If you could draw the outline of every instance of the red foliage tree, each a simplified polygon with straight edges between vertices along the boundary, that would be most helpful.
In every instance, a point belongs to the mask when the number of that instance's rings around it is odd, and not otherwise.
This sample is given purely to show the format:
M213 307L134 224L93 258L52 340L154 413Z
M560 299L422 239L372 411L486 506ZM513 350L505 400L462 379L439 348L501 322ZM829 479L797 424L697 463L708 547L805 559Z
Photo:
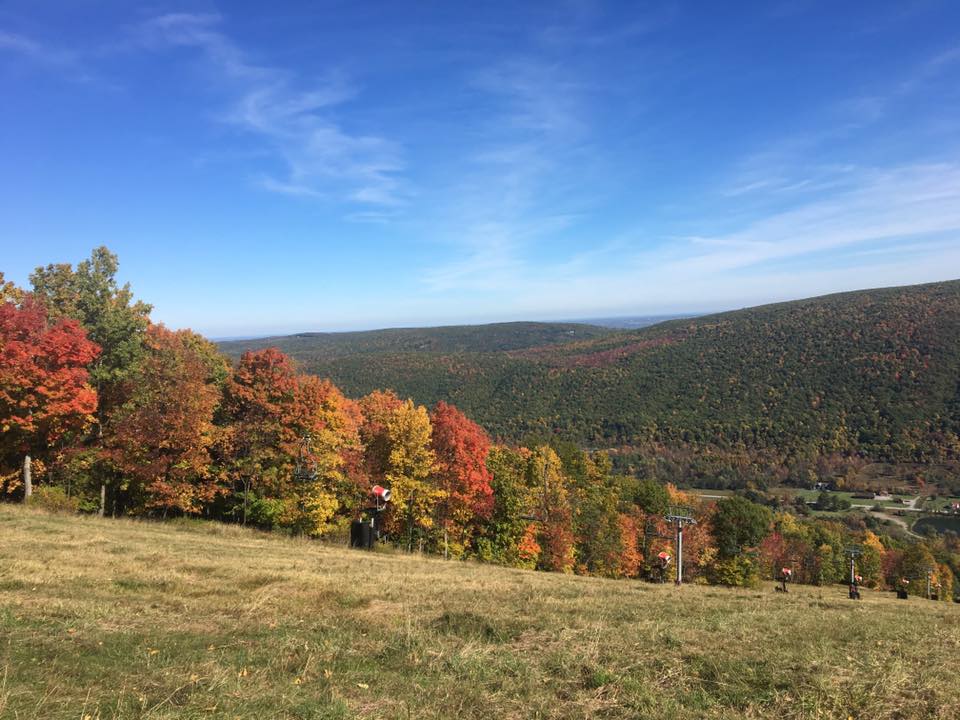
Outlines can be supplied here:
M77 321L62 319L51 325L43 305L28 297L20 306L8 301L0 304L0 426L2 433L0 444L5 455L18 456L33 452L42 452L69 432L81 431L90 423L97 404L97 393L88 383L87 365L97 357L100 348L88 339Z
M228 427L222 442L222 451L229 476L233 481L242 483L245 494L257 486L272 494L279 494L283 480L282 476L296 454L300 437L295 426L299 386L297 372L292 360L275 347L244 353L224 391L224 409L228 419Z
M220 492L220 486L211 470L209 450L215 439L213 416L220 400L220 384L226 376L226 363L212 344L190 331L171 331L159 324L149 328L147 338L147 355L133 379L131 397L111 417L111 448L114 461L124 474L135 501L143 501L146 508L197 513Z
M467 547L477 521L489 518L493 509L494 499L491 485L492 475L486 464L491 442L485 431L453 406L440 401L431 415L432 433L431 445L436 457L435 482L443 494L436 508L438 526L463 549Z

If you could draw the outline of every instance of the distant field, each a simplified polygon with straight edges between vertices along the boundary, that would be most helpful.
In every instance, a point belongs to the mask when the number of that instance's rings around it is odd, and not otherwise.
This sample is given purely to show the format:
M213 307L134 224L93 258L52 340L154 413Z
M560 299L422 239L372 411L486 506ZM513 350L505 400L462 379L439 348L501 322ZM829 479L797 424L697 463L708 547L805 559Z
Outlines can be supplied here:
M927 511L936 512L948 509L950 508L952 503L960 502L960 498L956 497L948 497L940 496L932 500L931 500L924 496L922 503L922 508Z
M696 488L685 488L684 491L691 494L707 497L726 497L734 494L734 491L722 489Z
M601 318L589 318L578 320L579 322L602 327L618 329L639 329L667 321L695 317L699 314L671 314L669 315L633 316Z
M289 718L340 719L455 718L462 720L549 718L957 718L960 712L955 673L960 657L960 605L919 600L897 601L889 594L866 591L862 603L847 601L844 587L793 587L787 596L773 592L772 584L757 590L662 585L553 575L400 555L364 553L209 523L165 524L56 516L0 504L0 718Z
M860 498L854 497L855 493L838 491L828 493L832 496L848 500L853 505L869 506L878 505L892 509L905 508L909 506L901 500L910 501L913 496L897 495L893 496L893 500L883 500L879 501L871 498ZM781 487L779 488L774 488L773 492L783 495L787 494L802 497L809 502L816 501L822 491Z
M831 495L848 500L854 506L872 506L876 504L894 510L909 507L900 500L910 501L913 497L898 495L887 501L876 501L872 499L854 497L854 493L846 492L830 492ZM802 497L805 501L812 502L817 500L821 491L815 490L800 489L789 487L773 487L770 492L780 496L787 496ZM688 488L686 492L706 497L725 497L735 493L730 490L720 490L705 488ZM857 508L852 508L862 511L863 507Z

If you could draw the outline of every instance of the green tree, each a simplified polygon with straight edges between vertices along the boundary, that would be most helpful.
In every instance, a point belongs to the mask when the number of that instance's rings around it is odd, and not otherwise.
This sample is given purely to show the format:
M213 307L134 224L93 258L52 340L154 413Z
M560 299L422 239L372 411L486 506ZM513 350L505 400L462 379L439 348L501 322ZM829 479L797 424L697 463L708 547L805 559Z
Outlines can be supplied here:
M530 516L533 499L525 479L529 455L526 449L516 450L501 446L495 446L490 449L487 460L487 466L492 475L491 483L494 503L489 521L483 527L483 535L476 540L477 556L484 560L514 567L533 567L533 562L528 558L522 556L521 543L531 522Z
M900 565L900 576L909 579L908 592L913 595L926 596L928 571L936 575L938 568L936 561L925 542L913 542L904 550Z
M577 571L610 577L618 576L620 568L620 557L624 547L619 509L621 502L621 487L617 477L612 474L612 466L607 454L602 452L591 455L581 451L583 472L580 478L573 479L572 504L574 508L574 532L576 543L575 551Z
M120 286L115 278L119 267L118 257L102 245L93 251L90 258L79 263L74 270L70 264L56 264L36 269L30 276L34 294L45 303L52 319L67 317L77 320L86 329L88 337L101 347L101 353L90 366L91 381L101 399L98 414L101 422L112 405L124 399L117 396L122 382L134 372L144 352L144 341L152 306L134 299L129 283Z
M100 486L100 513L104 511L107 483L117 479L116 470L107 460L104 435L111 413L129 399L131 383L145 355L145 339L151 306L134 298L129 284L119 285L115 277L119 266L117 256L102 246L93 250L90 258L79 263L75 269L68 263L52 264L37 268L30 276L34 294L45 304L52 319L71 318L83 325L89 338L101 347L101 354L89 365L90 381L97 393L98 400L94 424L81 463L74 463L73 468L88 468L77 480Z
M744 549L757 546L766 535L772 519L772 515L769 509L737 496L732 496L718 500L712 520L713 534L720 557L727 558L739 555Z
M772 519L772 513L768 508L758 505L738 496L731 496L718 501L711 522L713 534L718 553L717 561L713 570L713 578L715 582L730 585L752 585L757 581L759 568L757 561L744 551L759 545L766 535Z
M628 488L630 500L646 514L662 516L666 514L670 503L669 493L664 485L652 479L644 479L639 481L632 487Z

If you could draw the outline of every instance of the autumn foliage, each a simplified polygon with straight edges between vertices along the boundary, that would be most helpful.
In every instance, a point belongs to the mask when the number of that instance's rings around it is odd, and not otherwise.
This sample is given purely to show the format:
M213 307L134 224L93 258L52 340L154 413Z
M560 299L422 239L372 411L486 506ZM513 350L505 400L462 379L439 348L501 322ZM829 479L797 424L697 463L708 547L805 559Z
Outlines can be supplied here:
M383 540L401 548L546 571L668 581L674 577L676 529L664 519L669 507L684 506L697 521L684 528L684 574L687 581L749 586L791 567L793 581L820 584L842 582L850 575L846 547L860 546L858 571L868 587L890 587L909 577L913 594L930 585L946 599L960 567L960 547L954 535L917 543L887 534L865 522L806 517L806 506L779 502L755 490L707 502L660 481L653 465L672 462L667 452L649 457L650 470L620 475L607 452L589 451L552 437L515 445L493 442L486 430L450 403L439 402L430 410L387 389L352 400L328 380L303 372L291 358L274 347L246 352L233 364L200 334L149 323L148 308L115 282L116 259L103 247L76 269L59 264L37 270L32 294L0 280L0 488L6 500L19 499L18 467L26 453L36 458L36 483L68 498L67 506L106 514L152 516L190 515L313 536L345 539L351 520L370 516L374 484L390 487L393 497L378 516Z
M99 355L100 348L88 339L76 320L61 319L53 323L49 322L45 307L28 296L21 304L6 302L0 304L0 427L2 431L2 450L9 462L22 455L57 443L71 433L82 432L90 423L98 401L96 393L89 383L88 365Z
M148 332L147 355L134 382L131 398L111 417L113 461L129 480L129 494L142 499L145 508L198 514L221 490L216 470L212 468L209 450L215 438L214 412L220 401L218 377L225 366L209 342L189 331L171 331L157 324Z
M440 528L455 540L459 555L469 547L471 538L478 530L478 526L490 517L493 507L492 475L486 464L491 442L485 431L456 408L441 401L434 409L430 416L432 427L431 445L435 458L435 478L442 494L437 505L437 521Z

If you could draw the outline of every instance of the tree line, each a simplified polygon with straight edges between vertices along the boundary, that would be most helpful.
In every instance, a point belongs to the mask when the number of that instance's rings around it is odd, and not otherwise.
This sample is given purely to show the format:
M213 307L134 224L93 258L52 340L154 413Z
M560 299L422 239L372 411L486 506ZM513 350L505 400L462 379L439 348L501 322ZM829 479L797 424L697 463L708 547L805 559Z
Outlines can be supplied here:
M797 581L823 584L843 581L849 574L844 548L854 543L863 549L858 568L865 584L882 588L912 577L917 592L929 572L942 598L952 597L953 575L960 564L960 547L955 536L920 543L873 532L861 522L823 521L735 496L706 503L648 475L616 473L610 456L549 437L521 444L494 443L483 428L450 403L439 401L431 409L388 390L375 390L355 400L329 381L301 371L290 357L272 347L250 350L233 363L211 342L190 330L172 330L150 320L151 307L116 282L117 257L101 246L83 263L41 266L30 277L29 291L0 280L0 492L3 498L104 515L193 516L313 536L341 538L370 504L373 485L389 486L393 495L381 518L387 541L401 547L523 568L629 578L670 579L674 534L664 517L671 507L683 507L698 520L685 531L685 574L690 580L746 586L790 566Z

